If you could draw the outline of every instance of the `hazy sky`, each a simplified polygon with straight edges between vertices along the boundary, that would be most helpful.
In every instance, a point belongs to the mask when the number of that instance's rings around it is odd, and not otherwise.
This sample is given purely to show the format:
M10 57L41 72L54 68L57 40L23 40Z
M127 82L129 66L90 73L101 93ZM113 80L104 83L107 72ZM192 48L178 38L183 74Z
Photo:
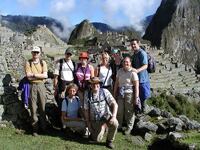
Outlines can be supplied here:
M4 15L10 14L13 15L20 15L43 16L47 16L55 18L62 20L66 23L73 25L77 24L84 19L88 19L92 22L102 22L107 23L113 26L133 25L137 26L138 21L145 17L154 13L160 4L161 0L0 0L0 13Z

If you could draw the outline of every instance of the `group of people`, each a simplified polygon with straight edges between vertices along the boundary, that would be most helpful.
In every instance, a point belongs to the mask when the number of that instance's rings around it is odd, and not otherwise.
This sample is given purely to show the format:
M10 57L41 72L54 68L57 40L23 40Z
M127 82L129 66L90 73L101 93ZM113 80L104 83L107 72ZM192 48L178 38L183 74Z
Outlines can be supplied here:
M133 128L135 117L136 107L144 111L145 107L145 100L150 97L150 83L147 68L148 65L147 54L144 50L140 48L140 41L137 39L132 39L130 43L133 53L130 57L123 58L118 56L118 51L114 50L110 56L107 52L101 52L100 57L101 63L95 67L88 62L89 57L87 52L81 52L79 56L79 63L75 63L70 57L74 54L68 49L66 50L64 58L57 61L55 66L54 79L55 98L58 106L63 127L69 128L74 131L84 135L89 132L91 140L99 142L101 141L105 132L107 132L106 146L109 148L114 148L113 141L118 130L123 130L124 134L130 134ZM32 59L27 62L25 68L26 76L31 84L30 105L33 131L33 135L37 136L39 126L44 132L46 129L45 102L45 92L44 81L47 76L47 65L45 61L40 59L40 55L41 51L39 47L35 46L32 50ZM37 111L38 110L40 121L40 126L38 118ZM125 128L123 127L125 123Z

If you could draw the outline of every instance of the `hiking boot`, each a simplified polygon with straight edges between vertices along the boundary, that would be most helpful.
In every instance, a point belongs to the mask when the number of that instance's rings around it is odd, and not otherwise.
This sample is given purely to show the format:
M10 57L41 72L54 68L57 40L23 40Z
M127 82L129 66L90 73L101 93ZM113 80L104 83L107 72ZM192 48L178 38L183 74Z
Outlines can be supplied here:
M127 128L124 132L125 135L130 135L132 129Z
M32 136L33 135L35 137L39 136L38 135L38 133L37 132L33 132Z
M114 149L114 145L112 141L106 141L106 147L112 149Z

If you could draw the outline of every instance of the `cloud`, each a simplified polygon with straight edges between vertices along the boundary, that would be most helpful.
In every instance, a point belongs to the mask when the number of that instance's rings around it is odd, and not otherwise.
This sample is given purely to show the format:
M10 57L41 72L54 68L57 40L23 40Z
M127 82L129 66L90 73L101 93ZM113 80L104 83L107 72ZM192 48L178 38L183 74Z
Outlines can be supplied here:
M71 33L73 29L71 24L69 22L66 17L60 17L56 19L59 20L61 23L63 27L63 30L62 30L55 25L52 25L51 27L52 29L56 34L57 35L63 39L69 39L70 33Z
M17 1L19 4L20 5L27 7L31 7L36 5L38 1L39 0L17 0Z
M103 6L106 15L105 19L112 25L116 25L114 26L120 25L121 21L121 19L116 17L120 14L125 16L130 24L133 25L134 28L139 31L142 31L142 26L140 22L144 17L147 10L149 10L153 8L151 7L158 3L158 0L140 0L140 2L137 1L139 0L123 0L125 1L119 0L115 0L115 2L112 1L114 0L106 0Z
M75 7L75 0L52 0L50 6L51 4L51 13L58 14L69 12Z
M56 34L60 37L64 39L68 39L72 30L72 26L70 22L69 23L68 15L75 7L75 0L52 0L50 3L50 16L57 19L59 21L60 21L63 27L63 30L62 30L56 26L55 25L51 25L53 26L51 27Z

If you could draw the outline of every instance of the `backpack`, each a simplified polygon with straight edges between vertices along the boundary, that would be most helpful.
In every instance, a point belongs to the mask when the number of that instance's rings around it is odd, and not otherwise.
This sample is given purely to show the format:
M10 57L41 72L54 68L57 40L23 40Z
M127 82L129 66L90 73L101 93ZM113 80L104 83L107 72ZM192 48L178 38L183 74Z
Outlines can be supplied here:
M148 66L147 70L149 74L150 73L154 73L156 69L156 61L154 57L150 55L151 54L147 52Z

